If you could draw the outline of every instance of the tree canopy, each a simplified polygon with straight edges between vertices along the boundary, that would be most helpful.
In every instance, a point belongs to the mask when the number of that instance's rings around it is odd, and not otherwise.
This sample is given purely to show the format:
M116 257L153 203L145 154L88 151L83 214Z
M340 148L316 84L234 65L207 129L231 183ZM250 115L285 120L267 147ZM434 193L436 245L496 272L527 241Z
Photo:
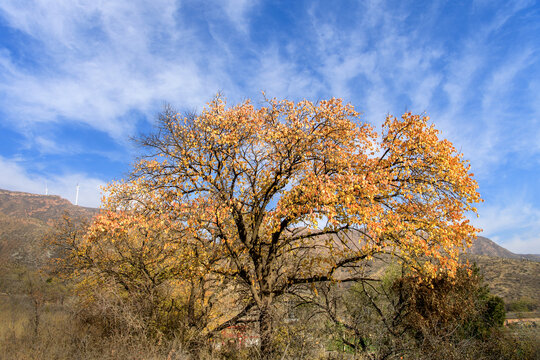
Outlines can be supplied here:
M227 299L238 305L227 314L221 314L213 323L213 330L254 316L259 323L263 351L270 349L271 309L276 298L322 281L359 281L365 275L360 271L362 264L379 254L392 254L417 271L432 277L443 271L452 275L456 270L459 250L471 242L477 231L464 216L480 199L469 165L447 140L439 139L439 133L425 116L406 113L399 117L388 116L379 135L369 124L363 123L353 106L334 98L314 103L309 101L267 100L264 106L256 107L249 100L228 108L223 97L218 96L208 104L200 114L180 115L169 107L160 114L155 132L138 140L146 153L137 163L128 179L111 184L103 206L107 209L91 229L91 233L114 238L121 227L134 222L122 220L122 215L148 224L155 231L167 233L158 240L170 239L171 246L180 247L184 272L220 282L229 290Z

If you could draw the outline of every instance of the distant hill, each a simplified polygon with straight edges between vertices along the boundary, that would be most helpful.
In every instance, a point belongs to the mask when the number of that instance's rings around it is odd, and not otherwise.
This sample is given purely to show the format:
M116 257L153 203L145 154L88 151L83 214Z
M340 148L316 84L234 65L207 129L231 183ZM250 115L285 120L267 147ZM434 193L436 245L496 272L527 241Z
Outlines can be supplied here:
M37 265L43 259L44 255L41 245L43 236L51 229L56 220L60 220L65 212L75 218L90 218L97 214L100 209L76 206L72 204L67 200L55 195L42 195L4 190L0 189L0 262L17 262L27 265Z
M484 278L490 289L493 293L503 298L506 303L512 302L524 298L531 299L540 305L540 255L532 254L516 254L500 246L491 240L485 237L479 236L462 257L463 259L476 264Z
M42 221L51 226L55 219L59 219L66 212L74 216L81 216L83 217L95 215L99 210L94 208L84 207L74 205L67 200L56 195L42 195L20 192L4 190L0 189L0 212L7 216L19 218L34 219Z
M540 255L536 254L516 254L502 247L486 237L478 236L471 246L466 252L470 255L488 256L493 257L512 259L525 259L529 260L540 261Z
M490 289L493 293L503 298L506 303L518 300L525 297L533 300L540 306L540 262L526 259L507 258L481 255L469 255L465 258L471 263L475 263L479 269Z

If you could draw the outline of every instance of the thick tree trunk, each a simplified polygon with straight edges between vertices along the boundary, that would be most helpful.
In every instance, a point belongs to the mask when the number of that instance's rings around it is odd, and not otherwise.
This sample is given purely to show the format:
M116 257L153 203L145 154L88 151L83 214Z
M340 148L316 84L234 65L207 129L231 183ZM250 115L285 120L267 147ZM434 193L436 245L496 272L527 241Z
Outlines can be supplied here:
M259 317L259 329L260 341L261 359L273 359L272 329L272 319L270 305L270 301L265 301L263 306L261 307Z

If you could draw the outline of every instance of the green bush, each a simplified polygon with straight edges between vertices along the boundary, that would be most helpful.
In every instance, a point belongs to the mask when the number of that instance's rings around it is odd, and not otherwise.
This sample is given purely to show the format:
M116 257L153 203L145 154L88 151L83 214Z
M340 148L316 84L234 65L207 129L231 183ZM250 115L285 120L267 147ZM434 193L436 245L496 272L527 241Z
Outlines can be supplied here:
M523 297L518 300L511 302L509 302L506 306L506 310L509 312L530 312L535 311L539 309L539 305L537 301L527 297Z

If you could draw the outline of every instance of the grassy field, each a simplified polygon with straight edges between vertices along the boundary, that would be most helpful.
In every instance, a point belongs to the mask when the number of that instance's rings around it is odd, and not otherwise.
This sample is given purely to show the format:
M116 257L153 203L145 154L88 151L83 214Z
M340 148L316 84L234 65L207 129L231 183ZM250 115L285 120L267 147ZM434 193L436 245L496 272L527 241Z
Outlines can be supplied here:
M0 359L154 359L158 360L217 359L255 359L257 355L239 351L236 347L217 351L209 346L194 357L181 347L180 341L173 339L151 339L139 334L114 333L102 334L96 327L82 321L73 303L74 295L59 282L49 280L44 274L21 267L13 267L0 270ZM525 298L533 305L537 303L540 285L537 280L540 273L540 263L530 261L476 256L473 260L478 264L492 292L502 297L507 301L518 301ZM530 353L538 353L540 348L540 327L530 322L512 322L505 327L506 341L505 346L511 349L521 344L532 347ZM511 312L506 315L508 319L539 318L539 309L532 312L526 311ZM322 351L319 358L346 359L354 358L342 352L332 351L328 348ZM36 303L32 294L37 291L47 295L47 300Z
M174 341L158 344L142 337L134 336L123 336L112 334L107 337L102 337L95 333L88 327L73 320L74 316L65 305L51 304L45 304L39 311L39 323L36 329L34 308L30 299L20 296L9 297L4 295L0 297L0 359L16 359L20 360L33 359L140 359L186 359L185 354Z
M209 353L208 349L194 357L187 354L181 347L179 343L173 340L158 342L152 341L144 337L133 335L110 334L105 337L95 332L92 328L74 320L75 318L68 305L46 304L39 310L39 323L37 329L35 321L35 309L30 299L23 296L14 296L10 297L3 295L0 299L0 359L5 360L56 359L62 360L73 359L106 360L121 359L175 360L206 359L257 359L256 355L247 357L247 353L238 351L235 347L228 351L222 351L218 353ZM540 327L528 324L511 324L507 326L509 334L519 342L524 339L540 339ZM320 359L363 359L346 353L333 352L322 352ZM538 347L538 341L534 345L534 340L530 345Z

